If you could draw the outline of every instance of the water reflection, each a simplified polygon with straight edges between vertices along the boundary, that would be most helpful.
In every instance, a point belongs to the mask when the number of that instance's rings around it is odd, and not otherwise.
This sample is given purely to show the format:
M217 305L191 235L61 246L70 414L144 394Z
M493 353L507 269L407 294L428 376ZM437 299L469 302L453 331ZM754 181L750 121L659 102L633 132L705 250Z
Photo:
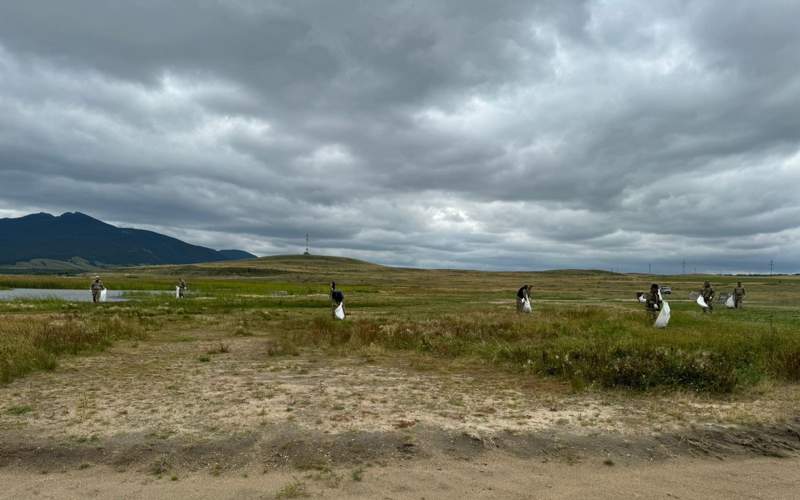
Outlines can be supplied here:
M59 299L67 301L80 302L92 302L92 296L89 289L83 290L57 289L39 289L17 288L9 290L0 290L0 300L31 299ZM123 297L124 292L117 290L107 290L107 302L120 302L128 300Z

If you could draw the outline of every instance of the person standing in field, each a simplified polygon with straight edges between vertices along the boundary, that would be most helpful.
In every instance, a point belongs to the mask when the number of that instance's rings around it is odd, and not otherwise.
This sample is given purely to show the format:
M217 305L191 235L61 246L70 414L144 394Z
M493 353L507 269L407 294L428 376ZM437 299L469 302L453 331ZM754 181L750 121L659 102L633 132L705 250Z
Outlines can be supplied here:
M102 291L105 287L102 281L99 276L95 276L94 280L91 285L91 290L93 303L98 303L100 300L100 295Z
M709 281L705 281L704 286L700 293L708 308L703 308L703 312L713 313L713 301L715 294L715 292L711 285Z
M645 306L651 317L652 321L656 320L663 306L663 301L659 292L660 288L656 283L653 283L650 288L650 292L645 295Z
M734 293L734 308L737 309L741 308L744 296L746 295L746 289L742 286L742 282L737 282L737 286L734 290L733 295Z
M330 292L331 304L331 309L332 315L335 319L335 312L339 305L341 305L344 312L344 293L337 289L335 281L332 281L330 286L331 290Z
M524 307L526 303L530 301L530 296L532 292L532 288L529 284L525 284L519 289L516 296L516 300L517 312L520 313L524 312Z
M184 298L186 290L188 289L188 286L183 278L180 278L178 285L177 284L178 290L178 297L180 298Z

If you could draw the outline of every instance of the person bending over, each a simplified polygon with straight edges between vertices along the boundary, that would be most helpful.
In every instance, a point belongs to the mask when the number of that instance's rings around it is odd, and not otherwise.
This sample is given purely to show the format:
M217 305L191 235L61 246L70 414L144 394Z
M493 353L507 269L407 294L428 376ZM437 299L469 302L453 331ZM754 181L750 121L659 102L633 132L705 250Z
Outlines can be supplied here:
M650 288L650 292L646 294L645 306L652 320L655 321L663 306L663 302L659 292L659 285L653 283Z
M708 307L703 309L703 312L713 313L713 301L715 294L715 292L711 285L709 281L705 281L704 286L700 293L707 306Z
M344 295L341 291L336 288L336 284L333 280L331 283L330 299L331 297L331 308L332 316L335 317L335 311L337 307L341 304L344 312Z
M530 301L530 296L532 292L532 287L527 284L520 287L518 291L516 297L516 304L518 313L522 313L526 301Z

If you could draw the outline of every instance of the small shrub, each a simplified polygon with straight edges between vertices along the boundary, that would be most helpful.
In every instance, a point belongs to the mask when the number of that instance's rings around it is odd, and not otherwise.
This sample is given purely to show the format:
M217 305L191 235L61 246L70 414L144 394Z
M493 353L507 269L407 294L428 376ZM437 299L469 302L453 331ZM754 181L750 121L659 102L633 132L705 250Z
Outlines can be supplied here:
M307 491L306 485L304 483L297 480L296 480L286 485L279 490L275 495L275 499L289 499L294 498L309 497L310 495Z
M243 337L250 337L254 335L248 328L242 325L238 325L235 329L233 334L234 336Z
M288 356L298 356L300 352L295 343L287 339L282 339L275 341L269 341L266 345L266 354L271 357Z
M7 408L6 412L10 415L15 415L17 416L26 414L32 412L32 407L28 405L20 405L18 406L12 406Z
M149 466L149 472L154 475L159 477L164 474L168 472L171 468L168 456L162 455Z
M206 353L210 355L228 353L230 352L230 349L228 345L223 343L219 343L215 348L209 349Z

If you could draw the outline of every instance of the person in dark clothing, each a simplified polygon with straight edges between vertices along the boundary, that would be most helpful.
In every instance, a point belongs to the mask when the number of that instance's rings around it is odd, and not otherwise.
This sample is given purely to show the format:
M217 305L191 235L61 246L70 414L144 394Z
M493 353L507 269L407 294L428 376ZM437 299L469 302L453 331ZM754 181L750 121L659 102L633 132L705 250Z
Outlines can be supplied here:
M186 290L188 289L188 285L187 284L183 278L181 278L177 286L178 288L178 297L180 298L184 298Z
M344 295L341 291L336 288L336 284L333 280L331 283L331 292L330 290L332 316L335 317L335 311L337 307L341 304L344 312Z
M733 290L734 300L734 308L738 309L741 308L744 296L746 295L746 291L741 282L737 282L737 287Z
M90 289L91 289L93 303L98 303L100 300L100 295L102 291L105 287L102 281L99 276L95 276L95 278L91 285Z
M645 294L645 306L650 315L652 320L655 321L663 306L663 302L659 290L659 285L652 283L649 293Z
M518 291L516 297L517 312L519 313L523 312L523 310L525 303L530 301L530 296L532 292L532 287L527 284L520 287Z
M711 285L709 281L705 281L704 286L700 293L704 300L707 305L707 308L703 308L703 312L713 313L713 301L715 294L715 292Z

